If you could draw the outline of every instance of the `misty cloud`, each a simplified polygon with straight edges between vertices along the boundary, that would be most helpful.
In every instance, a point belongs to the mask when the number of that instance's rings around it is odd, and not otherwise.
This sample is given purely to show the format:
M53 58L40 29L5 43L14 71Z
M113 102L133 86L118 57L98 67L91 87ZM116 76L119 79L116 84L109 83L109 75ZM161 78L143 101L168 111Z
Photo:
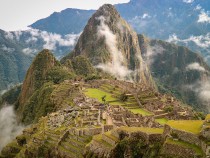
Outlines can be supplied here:
M193 3L195 1L193 0L183 0L184 3Z
M182 39L178 38L176 34L170 35L168 40L166 41L175 43L179 42L182 42L188 44L186 43L192 42L196 44L198 46L202 48L210 48L210 33L209 33L205 35L195 36L190 36L190 37L186 39Z
M37 49L24 48L22 51L24 54L33 56L37 53Z
M107 63L102 63L96 66L98 68L102 69L102 70L111 74L115 76L120 79L124 79L129 76L133 72L127 68L124 64L125 63L125 59L120 50L118 50L117 45L117 38L115 34L110 30L109 26L105 24L105 21L110 18L106 17L106 18L102 16L97 19L100 21L100 25L98 27L98 38L105 37L105 42L108 47L111 54L112 61Z
M5 32L5 38L9 40L13 40L14 39L14 35L10 32Z
M201 13L199 15L198 21L196 22L201 23L210 23L210 21L209 12L205 12L204 10L201 10Z
M195 62L190 64L186 67L187 72L188 71L193 70L202 71L200 72L205 72L206 71L204 67L202 67L199 63Z
M196 93L198 97L200 100L200 102L207 106L207 108L209 111L210 113L210 103L209 105L210 101L210 81L209 83L210 78L208 78L208 80L204 82L198 81L193 84L185 86L185 88L186 88Z
M16 120L15 110L14 112L13 106L4 106L0 111L0 142L0 152L4 146L14 139L15 139L16 136L22 132L23 128L23 126L19 125Z
M6 32L5 34L5 38L10 40L19 41L21 40L22 41L29 45L33 45L32 46L38 42L43 42L43 49L48 49L54 51L59 47L71 47L75 46L76 43L80 35L81 34L68 34L64 36L59 34L46 32L47 31L41 31L37 29L29 29L24 31L20 31ZM34 53L35 50L28 50L31 48L24 48L24 53L28 55L31 53Z
M15 49L14 48L10 48L3 44L2 46L1 44L1 50L3 50L5 52L11 53L15 51Z
M147 49L147 51L144 57L145 57L147 63L150 67L152 65L157 55L162 54L163 53L165 49L160 45L157 45L157 44L153 46L148 46Z
M52 50L56 50L57 46L74 46L76 43L80 35L81 34L69 34L64 36L58 35L60 34L50 33L45 31L41 31L36 29L29 29L31 30L27 30L31 35L31 37L26 41L29 42L36 42L38 38L41 38L44 42L43 48L49 49Z

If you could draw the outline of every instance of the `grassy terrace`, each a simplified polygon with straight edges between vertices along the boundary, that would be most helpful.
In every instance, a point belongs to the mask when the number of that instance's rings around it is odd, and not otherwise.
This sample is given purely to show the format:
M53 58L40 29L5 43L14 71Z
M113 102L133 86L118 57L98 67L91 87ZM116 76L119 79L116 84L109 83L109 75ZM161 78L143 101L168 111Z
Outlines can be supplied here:
M190 148L194 150L198 155L203 155L203 153L201 149L202 148L200 148L197 146L196 145L181 141L180 140L176 141L172 139L168 138L167 137L166 143L171 144L177 145L182 147L185 148Z
M161 118L159 119L155 119L155 121L162 125L166 124L168 121L169 120L165 118Z
M210 115L209 113L206 117L206 120L209 120L210 119Z
M161 128L155 128L141 127L122 127L119 129L129 132L138 132L139 131L144 132L148 134L162 134L163 133L163 129Z
M113 146L103 140L102 137L102 135L100 134L98 135L93 136L93 140L94 140L98 142L106 147L110 148Z
M145 109L143 109L138 107L138 103L133 101L131 102L123 102L117 101L119 100L111 95L113 94L100 90L101 89L97 89L89 88L88 90L87 88L85 92L84 92L87 97L88 95L88 97L97 99L99 102L103 103L102 98L102 97L106 95L106 101L109 102L110 105L120 105L127 109L135 114L140 114L144 116L149 116L154 114L150 112Z
M135 114L140 114L144 116L149 116L154 114L150 112L145 109L139 108L135 109L128 109Z
M111 105L122 105L125 103L117 101L117 98L114 98L111 93L106 92L98 89L89 88L88 90L87 88L85 92L84 92L87 97L88 95L88 97L97 99L99 102L103 103L102 98L102 97L106 95L106 98L105 98L108 103L109 101Z
M172 121L173 120L169 121L168 120L167 125L168 125L173 128L176 129L188 132L195 134L199 134L200 131L204 122L205 121L199 120L188 120Z

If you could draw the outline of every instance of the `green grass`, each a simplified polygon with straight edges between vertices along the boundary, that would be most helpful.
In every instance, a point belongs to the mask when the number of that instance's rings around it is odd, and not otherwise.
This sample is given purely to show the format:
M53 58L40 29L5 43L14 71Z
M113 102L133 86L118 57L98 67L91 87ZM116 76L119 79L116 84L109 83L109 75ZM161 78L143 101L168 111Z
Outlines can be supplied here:
M173 120L167 122L167 124L171 127L175 129L176 129L188 132L195 134L199 134L200 131L204 122L203 120L188 120L172 121Z
M206 120L209 120L210 119L210 115L209 113L206 117Z
M103 103L102 98L102 97L106 95L106 101L113 101L117 99L115 98L113 98L110 93L108 93L98 89L88 88L90 89L86 89L85 94L86 95L91 98L99 99L97 100L102 103Z
M85 95L91 98L95 98L96 99L101 103L103 103L102 98L102 97L106 95L106 98L105 98L107 102L111 102L108 104L115 105L124 105L125 103L118 101L117 102L117 98L114 98L111 93L106 92L98 89L88 88L90 89L86 89L84 93L85 93Z
M129 111L133 112L135 114L140 114L144 116L149 116L153 114L153 113L150 112L144 109L138 108L136 109L129 109Z
M94 140L100 143L101 144L102 144L106 147L110 148L113 146L103 140L102 137L102 135L100 134L98 135L93 136L93 140Z
M163 129L161 128L155 128L141 127L122 127L119 129L129 132L138 132L139 131L144 132L148 134L162 134L163 133Z
M179 140L177 141L172 140L174 139L167 138L166 143L170 144L174 144L180 146L184 148L190 148L194 150L198 155L203 155L203 153L201 149L202 148L200 148L197 146L196 145L185 142Z
M120 141L117 139L119 138L117 138L111 134L110 130L109 132L105 132L104 135L105 135L116 142Z
M162 125L166 124L168 121L169 120L165 118L161 118L159 119L155 119L155 121Z

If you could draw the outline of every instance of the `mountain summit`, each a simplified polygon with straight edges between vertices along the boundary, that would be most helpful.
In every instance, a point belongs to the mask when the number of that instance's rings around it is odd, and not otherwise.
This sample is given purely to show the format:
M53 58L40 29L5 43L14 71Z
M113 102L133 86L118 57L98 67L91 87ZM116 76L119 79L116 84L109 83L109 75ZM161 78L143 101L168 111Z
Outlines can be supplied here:
M150 75L144 62L141 55L141 51L138 43L138 39L137 35L125 20L121 18L115 7L109 4L105 4L90 18L81 36L80 37L76 46L72 53L63 60L70 57L73 58L79 55L82 55L88 58L94 66L102 70L111 74L119 79L125 79L137 81L149 85L153 85L150 81Z

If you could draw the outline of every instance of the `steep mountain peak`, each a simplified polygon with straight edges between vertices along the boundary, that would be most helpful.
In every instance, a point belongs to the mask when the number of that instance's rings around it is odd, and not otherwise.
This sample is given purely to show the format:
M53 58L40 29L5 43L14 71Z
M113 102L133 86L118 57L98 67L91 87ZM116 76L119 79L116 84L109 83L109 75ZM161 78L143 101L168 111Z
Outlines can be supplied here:
M105 4L102 6L96 11L95 16L99 16L97 17L102 16L108 17L109 16L115 17L114 16L119 18L120 16L120 15L113 5L109 4Z
M48 71L54 67L59 65L59 62L58 62L50 51L46 49L45 49L39 53L36 57L28 70L24 81L22 87L19 102L19 111L21 112L24 104L38 88L40 88L44 82L45 78L46 80L46 75Z
M109 4L105 4L89 19L88 23L85 28L79 39L77 44L73 52L68 56L64 58L64 61L69 58L73 58L77 56L82 55L88 58L94 66L102 70L111 74L119 79L123 79L136 81L148 84L151 81L147 78L150 78L150 74L147 70L147 67L142 59L141 55L141 51L138 43L138 39L137 35L125 20L121 18L115 7Z

